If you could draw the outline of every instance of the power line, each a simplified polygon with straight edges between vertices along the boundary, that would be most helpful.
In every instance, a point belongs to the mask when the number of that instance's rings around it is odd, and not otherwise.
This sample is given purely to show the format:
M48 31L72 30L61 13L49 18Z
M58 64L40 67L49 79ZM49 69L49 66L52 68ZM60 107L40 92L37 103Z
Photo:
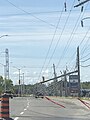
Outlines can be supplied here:
M79 66L84 67L90 67L90 65L83 66L81 65Z
M81 60L85 58L90 55L90 53L87 54L87 55L81 58Z
M59 14L61 12L61 13L65 13L65 11L60 11L56 10L57 11L49 11L37 12L29 12L31 13L26 15L34 14L48 14L46 13L50 14L57 13ZM16 13L18 14L14 13L16 14L1 14L0 16L4 17L13 16L20 16L25 15L27 14L25 13L20 13L22 14ZM74 12L78 12L78 10L72 10L73 13ZM68 10L66 11L69 12L71 11L71 10L72 9ZM89 11L89 9L86 9L86 11ZM15 7L15 6L14 5L14 7Z
M55 48L51 58L52 58L55 51L60 40L62 35L67 23L71 12L70 12L68 16L63 29L60 36ZM66 47L65 47L64 52L66 48ZM62 55L64 55L63 52ZM68 42L66 45L67 46ZM74 5L74 2L73 3ZM72 6L73 8L73 5ZM57 66L58 66L58 65L57 64Z
M55 47L53 54L54 54L55 50L56 50L57 46L61 38L61 36L62 36L63 32L64 32L66 25L69 19L69 16L70 16L71 12L69 14L67 18L64 26L63 29L60 35L59 39ZM66 45L67 46L68 43ZM65 48L64 51L65 51ZM69 42L69 41L68 42ZM65 47L66 48L66 47ZM63 54L63 53L62 53ZM53 56L53 55L52 56ZM52 57L51 58L52 58Z
M87 31L84 37L80 43L79 46L81 46L81 45L84 41L89 31ZM86 10L86 9L85 7L85 11L84 11L82 16L83 16ZM72 55L74 56L76 52ZM71 63L70 61L69 65ZM87 6L86 5L86 7L87 7ZM74 57L73 56L73 58L74 58ZM73 70L73 67L72 68Z
M52 54L49 61L47 65L48 66L55 52L59 42L64 31L67 23L69 19L70 13L72 12L70 11L65 23L61 33L59 38L56 44ZM72 10L73 6L72 4L71 10ZM75 1L76 0L74 0L73 5ZM47 67L46 68L47 70Z
M88 43L90 38L88 38L85 45L84 46L81 51L82 55L83 55L87 48ZM81 55L81 57L82 57L82 56Z
M80 43L79 47L81 44L82 44L88 34L90 30L90 26L86 33L84 37Z
M26 14L28 14L40 21L41 21L53 27L55 27L55 25L49 23L43 20L29 12L28 12L21 8L17 6L8 0L6 0L7 2L13 6Z
M72 39L74 35L75 28L77 27L78 21L80 19L81 15L81 12L80 14L73 29L69 38L64 49L59 61L57 65L58 66L60 64L61 60L67 51L69 46L70 46L71 42L73 39Z
M72 34L71 35L68 41L64 50L62 54L63 57L65 54L64 52L66 52L66 48L70 45L72 40L71 38ZM74 33L74 31L76 27L77 23L80 18L81 14L80 14L78 19L77 20L77 21L72 33L73 33ZM83 41L81 41L80 45L81 45ZM60 62L62 57L61 57L59 62ZM82 17L84 14L83 12L83 14ZM58 62L58 64L57 67L59 64ZM71 39L71 40L70 40L70 39Z
M90 58L87 59L80 62L85 62L89 60L90 60Z
M41 74L44 67L49 53L53 43L57 30L61 19L62 13L61 11L61 13L58 20L57 25L52 38L51 42L49 46L49 48L46 55L44 62L44 63L40 72L39 76L38 80L39 79ZM64 8L65 7L63 7L62 12Z
M73 37L75 35L75 31L78 29L79 23L78 21L79 21L80 17L83 17L86 10L86 8L85 8L85 11L81 14L79 16L76 22L75 26L71 34L71 36L70 36L69 40L68 40L69 42L68 43L69 43L69 45L67 44L68 45L67 47L70 45L72 40L73 40ZM76 52L74 53L72 57L74 59L74 57L73 57L75 55ZM63 53L62 55L66 55ZM71 62L69 62L69 65ZM77 28L75 29L75 28ZM86 6L87 7L87 6ZM82 15L82 16L81 16ZM70 40L70 41L69 40ZM71 59L72 60L72 59Z

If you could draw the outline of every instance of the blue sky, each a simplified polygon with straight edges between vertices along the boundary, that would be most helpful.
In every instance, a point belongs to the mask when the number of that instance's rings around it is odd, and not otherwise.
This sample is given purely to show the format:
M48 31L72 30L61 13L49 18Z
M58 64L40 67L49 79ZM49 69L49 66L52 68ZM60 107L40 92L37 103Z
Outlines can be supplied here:
M90 49L89 44L90 46L90 39L89 41L90 33L89 27L90 21L90 19L84 21L84 27L82 28L80 23L81 19L85 18L90 16L90 2L86 3L84 6L84 10L81 14L80 10L81 8L82 7L74 8L74 5L78 4L78 0L25 0L0 0L0 36L8 34L7 35L9 36L0 38L0 63L5 64L5 54L1 52L3 52L7 47L9 51L10 61L10 78L13 80L14 84L18 84L18 70L12 67L15 66L21 69L21 73L25 73L25 84L32 83L30 84L35 83L41 80L42 79L42 75L44 75L46 79L48 79L52 77L53 73L53 67L52 69L53 62L56 66L57 75L60 75L60 69L61 71L65 70L67 64L67 66L69 71L73 71L75 67L76 61L76 50L78 45L80 45L80 57L81 61L82 61L90 57L89 53ZM81 81L89 81L90 79L89 70L90 72L89 67L81 67ZM85 62L80 62L80 64L84 66L89 64L89 60ZM66 1L67 10L65 13L64 6L64 2ZM0 74L3 75L3 66L1 66L0 70Z

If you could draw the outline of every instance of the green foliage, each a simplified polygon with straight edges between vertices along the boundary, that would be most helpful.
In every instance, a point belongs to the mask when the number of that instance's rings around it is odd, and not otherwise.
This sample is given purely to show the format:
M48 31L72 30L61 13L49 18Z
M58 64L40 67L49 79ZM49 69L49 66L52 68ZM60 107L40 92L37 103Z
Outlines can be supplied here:
M13 93L13 84L12 80L8 79L10 80L6 80L6 89L12 91Z
M2 76L0 76L0 95L4 89L4 81Z
M84 89L90 89L90 82L85 82L81 83L81 88Z
M4 80L2 76L0 76L0 94L2 94L5 90L5 82L6 84L6 90L14 91L13 90L13 84L12 80Z

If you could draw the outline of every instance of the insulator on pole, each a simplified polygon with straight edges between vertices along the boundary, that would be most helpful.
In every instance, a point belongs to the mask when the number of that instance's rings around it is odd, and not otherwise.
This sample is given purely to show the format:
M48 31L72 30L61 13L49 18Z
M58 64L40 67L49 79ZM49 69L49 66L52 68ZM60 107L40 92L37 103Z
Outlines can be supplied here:
M83 28L83 21L81 19L81 25Z
M81 12L83 12L83 7L84 9L83 5L81 8Z
M65 13L67 10L67 6L65 1L64 5L65 9Z

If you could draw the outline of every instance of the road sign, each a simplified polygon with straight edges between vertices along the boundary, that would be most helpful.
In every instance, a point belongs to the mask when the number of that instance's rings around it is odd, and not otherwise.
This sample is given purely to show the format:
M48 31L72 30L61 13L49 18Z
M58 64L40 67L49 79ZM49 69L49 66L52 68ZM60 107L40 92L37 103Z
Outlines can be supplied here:
M69 85L70 95L77 95L78 93L78 86L79 88L78 84L79 86L78 75L70 75L69 78Z

